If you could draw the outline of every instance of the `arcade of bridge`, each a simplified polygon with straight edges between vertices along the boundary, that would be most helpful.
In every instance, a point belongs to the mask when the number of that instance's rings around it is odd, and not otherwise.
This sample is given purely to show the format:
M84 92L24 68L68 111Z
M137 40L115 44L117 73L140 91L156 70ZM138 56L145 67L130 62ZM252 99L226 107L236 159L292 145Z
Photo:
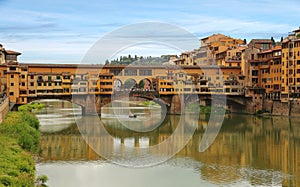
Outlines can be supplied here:
M114 78L115 82L114 80L115 87L120 87L124 85L126 81L131 80L132 80L136 83L134 84L138 84L142 81L145 80L149 82L151 85L153 82L153 78L154 80L155 76L146 76L148 77L144 76L115 76Z

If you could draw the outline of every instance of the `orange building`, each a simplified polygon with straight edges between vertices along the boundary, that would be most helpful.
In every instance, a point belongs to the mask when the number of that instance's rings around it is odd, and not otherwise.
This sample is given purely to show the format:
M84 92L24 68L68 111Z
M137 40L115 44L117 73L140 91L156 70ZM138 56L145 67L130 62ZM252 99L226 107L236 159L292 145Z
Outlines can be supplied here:
M295 30L291 33L289 35L282 43L282 75L283 79L282 80L282 84L281 101L284 102L288 102L290 98L300 98L300 28L296 30Z
M258 86L264 88L265 88L266 98L273 99L280 99L281 85L281 46L277 46L272 49L258 53L259 69L259 82Z

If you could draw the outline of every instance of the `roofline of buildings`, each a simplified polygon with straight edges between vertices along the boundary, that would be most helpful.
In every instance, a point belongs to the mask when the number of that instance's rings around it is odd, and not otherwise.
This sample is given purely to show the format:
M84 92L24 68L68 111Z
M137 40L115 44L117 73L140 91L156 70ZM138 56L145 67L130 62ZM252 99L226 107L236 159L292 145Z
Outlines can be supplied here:
M113 65L93 64L55 64L27 63L19 63L20 67L32 67L43 68L47 68L51 67L52 68L108 68L112 69L117 68L123 68L121 69L128 68L140 68L138 69L148 68L155 69L168 68L168 66L161 65L161 66L156 65L154 66L142 66L136 65L132 66L122 65ZM229 67L225 66L207 65L199 65L195 66L173 66L176 67L184 69L215 69L219 68L220 69L238 69L241 67ZM0 66L7 66L7 64L1 64Z

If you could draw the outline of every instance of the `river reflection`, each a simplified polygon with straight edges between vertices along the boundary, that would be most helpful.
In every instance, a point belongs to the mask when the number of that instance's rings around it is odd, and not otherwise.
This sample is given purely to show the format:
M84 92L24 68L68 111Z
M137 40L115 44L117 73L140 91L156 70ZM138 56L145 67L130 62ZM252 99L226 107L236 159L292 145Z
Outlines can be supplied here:
M44 133L41 138L42 162L37 165L37 173L49 175L49 186L121 186L125 187L140 186L237 186L300 186L300 120L295 118L276 117L262 118L252 116L234 115L227 115L225 119L221 130L213 144L203 153L197 151L207 125L208 116L200 116L197 122L196 131L186 146L172 158L163 164L153 167L140 169L126 168L113 164L95 153L82 137L76 124L56 133ZM168 116L161 126L149 132L139 133L130 130L114 119L105 119L105 128L113 137L113 141L101 136L97 132L93 132L86 128L86 132L97 134L90 141L101 144L101 151L112 151L124 148L124 146L131 147L134 152L137 148L144 148L161 143L173 134L178 125L180 116ZM167 146L161 151L170 152L172 148ZM184 120L194 120L187 115ZM133 152L132 158L140 153Z
M77 106L67 101L52 99L43 99L41 100L35 101L46 105L47 106L44 110L33 111L38 119L41 125L41 129L40 127L41 132L47 132L49 133L58 132L70 127L71 126L75 123L74 116L80 116L82 112L80 106Z

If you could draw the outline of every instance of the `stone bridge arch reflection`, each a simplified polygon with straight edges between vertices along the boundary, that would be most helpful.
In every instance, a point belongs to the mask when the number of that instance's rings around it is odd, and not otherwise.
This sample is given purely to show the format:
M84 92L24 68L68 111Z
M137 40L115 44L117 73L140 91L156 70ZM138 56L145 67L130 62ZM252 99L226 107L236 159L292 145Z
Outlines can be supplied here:
M83 107L67 100L53 99L38 99L40 100L35 100L31 102L34 103L40 103L46 105L46 108L45 108L38 110L33 110L33 113L35 113L35 116L39 119L40 125L40 129L42 133L49 133L58 132L64 129L68 128L75 123L74 115L78 118L82 117L82 113Z

